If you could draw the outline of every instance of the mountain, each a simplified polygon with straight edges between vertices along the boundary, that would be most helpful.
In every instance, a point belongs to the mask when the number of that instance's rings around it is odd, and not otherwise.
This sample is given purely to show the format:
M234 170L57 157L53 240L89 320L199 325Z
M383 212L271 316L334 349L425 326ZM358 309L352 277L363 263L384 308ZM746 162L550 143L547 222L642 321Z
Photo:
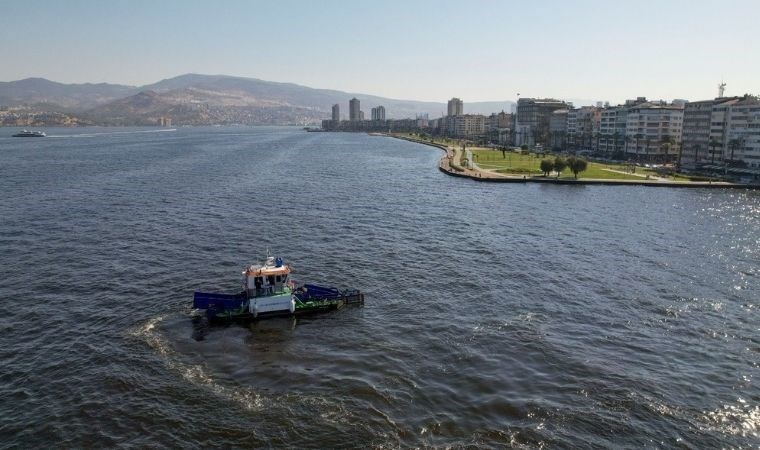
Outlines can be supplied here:
M333 104L339 103L342 111L347 114L349 100L355 97L360 100L362 109L368 117L371 109L381 105L385 107L388 118L408 118L425 113L432 117L438 117L448 109L446 103L391 99L372 95L306 87L297 84L266 81L257 79L217 75L186 74L142 87L141 89L162 92L188 88L244 94L262 101L280 104L284 106L296 106L316 109L329 113ZM465 112L472 114L487 114L504 110L509 112L514 102L503 101L501 102L477 102L465 103Z
M285 104L281 102L253 97L245 93L228 91L216 91L191 87L160 92L149 90L99 106L83 113L84 119L104 125L122 126L127 125L154 125L163 117L171 118L174 125L245 124L250 125L264 124L277 125L302 125L319 123L325 113L315 109Z
M447 109L445 103L393 99L364 94L306 87L295 84L221 75L186 74L141 87L106 84L63 84L37 78L0 83L0 105L12 106L27 105L36 110L44 107L71 112L89 122L107 125L135 125L154 124L161 117L170 117L174 124L192 125L241 123L246 124L313 124L330 117L331 105L338 103L345 119L348 112L348 101L354 97L359 99L366 117L370 117L370 109L380 105L385 106L387 118L408 118L423 114L438 118ZM465 103L465 113L489 114L503 110L510 111L514 103L510 101Z
M0 82L0 105L9 106L48 104L71 110L81 110L93 107L116 99L135 94L139 90L136 87L103 83L65 84L51 81L41 78L27 78L22 80L7 82Z

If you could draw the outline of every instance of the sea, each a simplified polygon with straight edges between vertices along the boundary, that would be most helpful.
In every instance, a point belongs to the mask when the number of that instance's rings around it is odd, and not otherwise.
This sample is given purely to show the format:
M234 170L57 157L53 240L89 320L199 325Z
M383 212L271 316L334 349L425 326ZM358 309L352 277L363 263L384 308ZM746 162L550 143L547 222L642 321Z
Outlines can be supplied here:
M17 129L0 127L0 448L464 448L758 448L760 440L760 191L487 183L448 176L437 169L440 149L386 137L354 133L310 133L296 127L49 128L46 138L11 138ZM243 266L262 261L269 251L292 265L295 281L363 290L366 303L319 315L215 326L192 320L193 291L238 293Z

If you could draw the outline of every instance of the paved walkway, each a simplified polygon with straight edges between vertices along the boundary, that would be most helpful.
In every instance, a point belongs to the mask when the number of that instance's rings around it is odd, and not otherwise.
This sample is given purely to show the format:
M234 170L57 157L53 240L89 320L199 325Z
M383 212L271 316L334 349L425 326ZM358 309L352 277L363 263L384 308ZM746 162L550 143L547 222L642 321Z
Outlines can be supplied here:
M480 168L473 161L473 168L462 167L459 163L461 159L463 150L459 147L402 136L384 134L387 136L436 147L446 152L439 162L439 169L450 175L469 178L479 181L522 182L530 182L564 184L631 185L706 188L741 188L760 189L758 185L747 185L724 182L709 182L677 181L650 176L648 180L646 175L629 173L612 169L604 169L608 171L637 176L642 180L608 179L596 179L584 178L580 179L533 176L501 174L492 170L484 170Z

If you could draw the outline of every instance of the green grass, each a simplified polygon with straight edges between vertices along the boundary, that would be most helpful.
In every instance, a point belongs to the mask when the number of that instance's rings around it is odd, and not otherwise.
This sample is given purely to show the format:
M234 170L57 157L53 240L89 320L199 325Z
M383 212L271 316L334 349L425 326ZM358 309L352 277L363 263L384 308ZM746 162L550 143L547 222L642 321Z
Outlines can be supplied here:
M471 146L466 147L473 152L474 161L481 169L494 171L503 174L540 176L544 175L540 170L540 162L544 159L554 159L555 155L547 153L542 157L536 153L523 154L518 151L507 151L504 158L501 150ZM655 177L660 177L655 170L642 167L635 167L635 174L612 172L606 169L628 172L630 166L626 164L615 164L588 162L587 170L579 174L579 179L646 180L646 176ZM461 149L461 141L456 139L434 138L433 143ZM709 178L689 176L682 174L676 174L675 176L666 178L675 181L682 182L697 181L705 181ZM460 161L451 161L451 167L459 171L463 170L460 165L464 166L465 153L463 151L460 155ZM559 178L574 178L569 169L565 169ZM419 140L419 137L410 133L394 133L394 134Z
M546 154L543 158L535 154L524 154L508 151L505 158L500 150L477 148L471 148L474 156L476 155L475 161L478 166L486 170L494 170L499 173L508 174L512 173L519 175L530 174L538 176L542 175L540 168L540 162L544 159L554 159L554 155ZM604 164L589 162L587 170L579 174L579 178L598 179L644 180L645 177L628 174L613 172L604 169L608 168L614 170L625 171L626 165ZM575 178L568 168L561 173L560 178Z

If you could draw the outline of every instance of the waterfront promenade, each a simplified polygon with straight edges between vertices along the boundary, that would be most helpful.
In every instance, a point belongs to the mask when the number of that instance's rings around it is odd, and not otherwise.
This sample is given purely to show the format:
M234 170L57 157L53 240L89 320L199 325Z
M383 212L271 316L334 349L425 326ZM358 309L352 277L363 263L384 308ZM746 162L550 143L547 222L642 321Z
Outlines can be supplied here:
M384 133L374 133L380 136L386 136L435 147L441 149L445 153L439 161L439 170L451 176L461 177L484 182L523 183L531 182L536 183L590 185L636 185L656 187L691 188L721 188L760 189L760 185L734 183L722 181L702 181L674 180L663 177L627 174L629 179L603 178L587 178L582 176L577 179L565 177L514 174L502 173L492 169L485 169L476 163L463 165L459 163L467 150L463 150L460 146L433 141L424 140L404 135ZM611 169L604 169L614 173L625 173L620 171Z

